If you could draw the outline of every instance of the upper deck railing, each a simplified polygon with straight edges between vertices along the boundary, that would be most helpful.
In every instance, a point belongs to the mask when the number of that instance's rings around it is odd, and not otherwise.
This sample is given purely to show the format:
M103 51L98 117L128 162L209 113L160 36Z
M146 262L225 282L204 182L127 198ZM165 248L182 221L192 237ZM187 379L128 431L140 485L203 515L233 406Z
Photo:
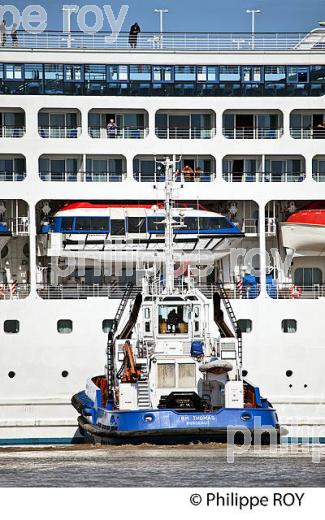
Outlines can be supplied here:
M255 33L237 32L206 33L200 32L188 32L166 33L162 34L151 32L141 32L138 36L135 48L130 49L129 34L124 32L118 33L99 32L95 33L51 31L34 32L17 31L17 41L12 41L11 36L7 33L4 44L0 47L0 51L8 49L32 49L101 50L115 50L119 51L132 50L132 52L143 51L156 51L220 52L235 52L304 51L325 51L325 28L318 28L308 33L284 32Z

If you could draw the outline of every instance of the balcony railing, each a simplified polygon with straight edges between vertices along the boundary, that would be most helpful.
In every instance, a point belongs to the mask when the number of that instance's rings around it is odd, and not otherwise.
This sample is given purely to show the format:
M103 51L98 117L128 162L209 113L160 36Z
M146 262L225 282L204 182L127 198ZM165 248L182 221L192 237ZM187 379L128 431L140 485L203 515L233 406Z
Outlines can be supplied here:
M256 33L234 32L207 33L193 32L164 33L140 32L137 41L137 49L155 52L160 50L183 51L205 51L228 52L283 51L290 50L298 53L306 50L320 52L325 48L325 36L323 28L319 28L311 33L285 33L281 32L275 33ZM101 49L105 51L130 49L129 34L124 32L114 34L102 32L74 32L66 33L59 31L40 31L34 30L30 32L18 30L17 35L17 40L16 44L7 36L5 47L16 47L28 49Z
M74 171L72 172L68 171L60 172L43 171L39 173L39 177L44 181L57 182L122 182L126 177L127 173L100 172L91 172L93 171L79 172Z
M252 234L254 235L259 233L259 221L258 216L255 218L247 218L243 219L243 221L241 229L243 233L248 234ZM275 235L277 231L276 221L274 217L267 217L265 220L265 230L267 235Z
M5 171L0 171L0 181L22 181L25 179L26 175L26 173L19 172Z
M90 137L95 138L123 139L142 139L148 135L149 129L145 127L127 127L112 129L108 129L105 127L96 127L92 126L88 129Z
M232 129L223 129L223 134L226 138L231 139L276 139L280 138L283 134L283 128L268 128L262 127L264 128L256 127L237 127Z
M255 172L239 172L234 173L223 172L223 179L229 182L302 182L305 178L306 174L302 171L293 173L291 172L271 173Z
M79 127L68 127L64 126L62 127L48 126L50 127L39 126L38 129L39 135L43 138L76 138L80 136L81 132L81 128Z
M215 172L208 172L204 171L196 172L191 173L186 174L182 173L175 176L175 182L212 182L215 178ZM154 173L150 174L142 173L134 173L134 178L139 182L165 182L165 174L161 173Z
M325 172L315 172L315 170L312 174L313 179L318 182L325 182Z
M316 127L317 128L290 128L290 136L296 139L325 139L325 126L324 128L320 128Z
M0 138L18 138L22 137L25 133L25 127L18 127L14 126L4 125L5 126L0 126Z
M273 298L278 299L291 299L295 300L302 299L316 299L325 297L325 285L316 284L307 286L303 285L299 286L291 283L281 283L276 286L272 286L272 291L270 288L268 291L269 295Z
M20 284L12 283L4 284L6 283L0 283L0 301L3 300L11 300L22 299L26 298L29 294L30 290L30 286L28 284L18 283Z
M155 133L158 138L165 139L208 139L212 138L215 134L215 128L208 129L196 128L178 128L174 127L172 128L167 128L163 129L159 128L156 128Z
M9 230L13 235L16 235L25 236L29 234L29 219L26 215L26 217L18 217L14 218L4 219L4 222Z

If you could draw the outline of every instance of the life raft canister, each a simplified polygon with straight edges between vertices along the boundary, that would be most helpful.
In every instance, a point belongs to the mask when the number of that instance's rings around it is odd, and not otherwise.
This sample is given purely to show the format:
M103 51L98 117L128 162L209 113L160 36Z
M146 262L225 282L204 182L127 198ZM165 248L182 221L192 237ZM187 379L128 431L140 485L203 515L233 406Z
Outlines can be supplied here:
M302 293L302 291L301 287L295 285L291 288L290 293L290 294L293 299L297 299L301 297Z

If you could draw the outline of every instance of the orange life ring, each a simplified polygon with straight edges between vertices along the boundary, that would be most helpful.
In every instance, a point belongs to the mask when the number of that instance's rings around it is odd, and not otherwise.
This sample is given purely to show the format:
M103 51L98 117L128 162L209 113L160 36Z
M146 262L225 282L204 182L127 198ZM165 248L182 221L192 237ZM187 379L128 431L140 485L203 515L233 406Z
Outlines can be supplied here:
M301 287L295 285L291 288L290 293L291 297L295 299L296 299L300 298L302 294L302 290Z

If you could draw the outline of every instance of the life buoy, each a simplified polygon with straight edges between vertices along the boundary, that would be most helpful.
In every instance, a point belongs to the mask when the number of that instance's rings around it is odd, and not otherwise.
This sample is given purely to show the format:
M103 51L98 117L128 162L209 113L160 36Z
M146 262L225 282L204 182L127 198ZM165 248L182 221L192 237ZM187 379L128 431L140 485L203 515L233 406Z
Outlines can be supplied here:
M296 299L300 298L302 294L302 290L301 287L295 285L291 288L290 293L291 297L295 299Z

